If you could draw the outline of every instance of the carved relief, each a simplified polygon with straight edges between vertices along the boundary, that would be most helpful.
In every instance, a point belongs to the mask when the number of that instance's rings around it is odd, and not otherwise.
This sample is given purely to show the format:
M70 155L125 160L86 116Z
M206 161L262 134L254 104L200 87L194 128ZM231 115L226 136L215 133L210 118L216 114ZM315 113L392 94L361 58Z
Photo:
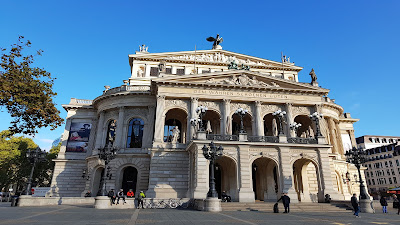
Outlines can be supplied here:
M268 63L264 63L260 61L253 61L248 59L244 60L245 59L239 59L235 56L230 56L223 53L215 53L213 54L203 54L199 55L189 54L178 56L171 56L166 58L166 59L173 60L182 60L193 61L195 60L201 62L211 62L224 63L228 63L234 61L238 64L254 65L269 66L275 66L272 64Z
M250 105L243 103L231 103L230 106L230 112L233 113L237 110L237 109L242 108L249 111L247 112L251 115L253 115L252 109Z
M260 151L258 152L252 152L249 154L249 158L251 162L252 161L254 157L255 158L259 156L266 157L266 158L275 159L273 160L278 161L278 154L276 152L264 151Z
M292 113L293 118L297 116L298 115L310 115L312 111L310 107L302 106L292 106Z
M316 152L301 152L301 150L295 151L297 150L293 150L290 156L290 161L293 162L296 160L303 158L309 159L313 161L313 162L317 162L317 156Z
M264 115L271 112L274 112L278 110L282 110L282 107L278 105L262 105L261 108L261 115Z
M236 162L237 160L237 152L229 151L223 151L223 155L229 157L233 158Z
M250 77L244 74L243 74L239 76L233 75L227 78L222 80L218 80L214 78L210 78L210 79L205 81L205 83L219 84L238 85L244 86L248 86L255 87L253 86L266 87L271 87L271 86L275 87L279 87L279 85L277 83L273 82L270 83L272 84L268 84L262 81L257 80L257 77L255 76Z
M199 106L203 105L201 106L206 106L207 108L218 112L219 114L220 112L220 104L218 102L204 101L199 101L198 104Z
M166 100L165 103L166 109L175 108L173 107L178 107L188 109L188 103L187 101L176 99L178 100Z

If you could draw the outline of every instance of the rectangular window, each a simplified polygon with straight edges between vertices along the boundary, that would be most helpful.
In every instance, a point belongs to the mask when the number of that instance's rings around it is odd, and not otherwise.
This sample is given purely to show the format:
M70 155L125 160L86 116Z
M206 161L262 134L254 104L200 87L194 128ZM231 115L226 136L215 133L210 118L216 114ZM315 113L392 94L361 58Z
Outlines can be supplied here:
M368 178L368 185L371 185L371 182Z
M375 182L373 178L372 180L372 184L375 185Z
M397 180L396 177L393 177L393 180L395 184L397 184Z
M393 165L392 161L389 161L390 168L391 167L393 167Z
M369 168L372 169L371 163L370 165L369 163Z
M397 166L400 166L400 163L398 159L396 159L396 162Z
M384 179L384 184L386 184L386 178L382 178Z
M388 178L389 182L389 184L392 184L392 179L390 178Z
M371 177L373 177L373 172L371 170L371 174L370 172Z
M172 74L172 68L166 68L166 74Z
M366 172L366 176L369 177L369 172Z
M175 74L180 75L184 75L185 73L185 69L177 69L177 73Z
M400 175L400 168L398 168L398 172Z
M395 173L394 169L391 169L392 176L393 175L395 175Z
M390 176L390 172L388 168L387 171L387 175Z
M157 77L159 73L159 68L157 67L151 67L150 70L150 76Z
M386 160L385 165L385 167L388 167L388 162Z

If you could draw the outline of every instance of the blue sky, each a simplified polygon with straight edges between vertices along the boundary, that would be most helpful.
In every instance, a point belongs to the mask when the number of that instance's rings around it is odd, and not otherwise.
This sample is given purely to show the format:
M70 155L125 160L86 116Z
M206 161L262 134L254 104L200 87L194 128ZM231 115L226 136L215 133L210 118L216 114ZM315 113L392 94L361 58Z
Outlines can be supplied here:
M355 136L370 135L387 135L400 136L398 114L400 107L398 103L400 48L400 18L398 14L400 7L400 1L223 1L106 1L14 1L0 1L0 47L7 47L16 42L18 35L23 35L33 43L32 49L44 49L43 56L36 59L36 65L45 69L57 78L54 88L58 95L55 100L63 118L67 115L61 104L68 104L72 97L82 99L93 99L101 94L105 85L120 86L130 75L128 54L132 54L142 44L148 45L151 52L184 51L198 49L210 49L211 45L204 38L219 33L224 39L222 46L226 50L279 61L281 52L291 57L291 61L305 68L300 73L300 82L310 82L309 71L314 67L320 85L331 90L329 97L333 99L355 118L361 119L355 125ZM65 127L61 127L53 131L42 128L33 140L43 148L48 149L52 141L61 135ZM11 120L7 113L1 112L0 130L7 129Z

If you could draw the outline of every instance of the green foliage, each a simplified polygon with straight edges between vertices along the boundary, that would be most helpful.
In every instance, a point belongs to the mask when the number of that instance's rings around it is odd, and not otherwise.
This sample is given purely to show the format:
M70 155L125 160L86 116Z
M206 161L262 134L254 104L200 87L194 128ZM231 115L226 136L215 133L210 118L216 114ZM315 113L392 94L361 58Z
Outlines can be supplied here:
M3 188L7 188L11 184L17 184L17 188L16 191L20 191L24 189L32 167L32 165L26 157L26 152L30 149L34 149L38 146L30 138L22 137L10 136L10 131L2 131L0 134L0 190ZM60 149L61 143L57 146L52 148L47 156L45 162L37 163L34 171L33 180L33 186L50 186L52 176L52 172L54 168L54 163L52 160L56 158Z
M36 134L38 128L50 126L52 130L56 128L62 124L63 120L59 115L60 112L56 108L52 98L57 94L51 90L56 78L52 78L50 73L43 69L31 65L34 61L34 55L29 55L24 56L22 52L25 47L30 47L31 43L29 40L25 41L23 36L20 36L17 44L13 44L7 54L5 49L1 48L0 77L0 107L5 107L13 119L9 128L11 134L21 133L28 134ZM36 56L40 56L43 51L39 49Z

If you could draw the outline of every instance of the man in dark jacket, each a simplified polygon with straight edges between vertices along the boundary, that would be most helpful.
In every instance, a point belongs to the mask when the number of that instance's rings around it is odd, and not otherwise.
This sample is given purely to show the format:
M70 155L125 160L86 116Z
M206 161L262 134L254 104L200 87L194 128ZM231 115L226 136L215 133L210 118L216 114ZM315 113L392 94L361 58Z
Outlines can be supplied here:
M283 213L289 213L290 211L289 205L290 203L290 198L291 197L287 196L287 193L283 193L283 194L279 200L277 201L278 203L281 199L285 209L285 212Z
M111 189L108 193L108 197L110 197L111 202L111 206L113 204L115 204L116 195L115 194L114 189Z
M354 194L353 195L351 198L351 203L353 207L355 212L354 214L358 219L359 217L359 215L358 215L360 211L359 202L357 198L357 196L358 195Z
M382 207L383 213L389 213L387 212L387 208L388 204L387 201L385 197L381 197L380 202L380 203Z

